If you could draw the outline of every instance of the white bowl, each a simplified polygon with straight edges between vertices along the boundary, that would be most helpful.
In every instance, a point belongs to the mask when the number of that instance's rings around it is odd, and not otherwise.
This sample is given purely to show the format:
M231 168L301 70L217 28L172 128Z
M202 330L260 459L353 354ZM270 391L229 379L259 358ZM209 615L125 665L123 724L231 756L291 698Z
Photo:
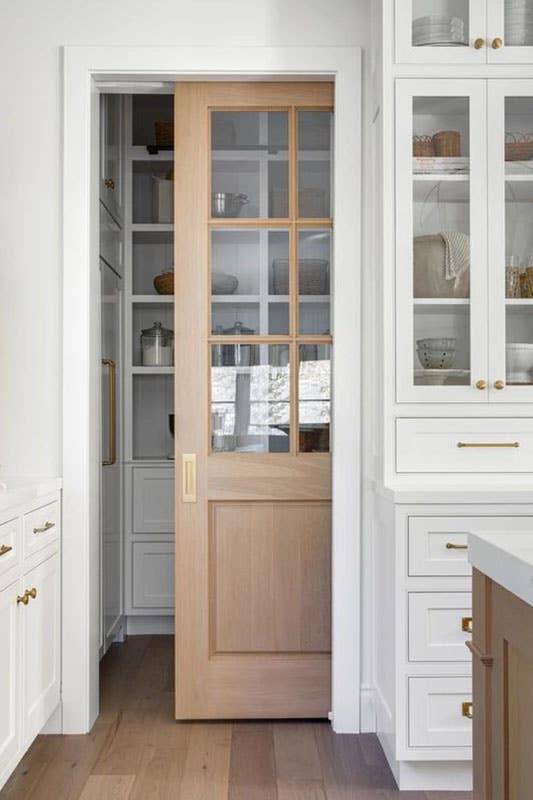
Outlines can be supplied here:
M236 276L217 272L212 272L212 291L213 295L231 295L236 291L238 284L238 280Z

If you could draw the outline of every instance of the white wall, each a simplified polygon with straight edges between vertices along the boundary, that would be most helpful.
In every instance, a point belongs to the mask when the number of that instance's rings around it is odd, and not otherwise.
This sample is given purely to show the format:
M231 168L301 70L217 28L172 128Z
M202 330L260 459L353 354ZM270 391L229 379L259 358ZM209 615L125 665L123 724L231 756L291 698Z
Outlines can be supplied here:
M150 0L19 0L12 4L0 1L2 24L0 59L0 81L2 109L0 129L0 361L0 474L61 474L60 454L61 182L61 45L327 45L369 45L371 0Z

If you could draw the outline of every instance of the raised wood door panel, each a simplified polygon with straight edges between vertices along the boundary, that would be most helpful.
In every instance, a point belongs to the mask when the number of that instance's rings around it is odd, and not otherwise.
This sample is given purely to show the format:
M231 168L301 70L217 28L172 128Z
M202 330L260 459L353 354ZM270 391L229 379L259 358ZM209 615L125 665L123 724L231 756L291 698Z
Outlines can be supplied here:
M331 483L329 374L331 338L329 316L329 250L332 226L328 155L333 88L329 83L219 83L177 83L175 103L175 195L176 495L176 718L326 717L330 708ZM216 196L225 191L241 196L241 207L230 216L217 216ZM225 296L215 283L221 271L234 279ZM330 115L315 130L306 113ZM187 467L183 456L195 455Z

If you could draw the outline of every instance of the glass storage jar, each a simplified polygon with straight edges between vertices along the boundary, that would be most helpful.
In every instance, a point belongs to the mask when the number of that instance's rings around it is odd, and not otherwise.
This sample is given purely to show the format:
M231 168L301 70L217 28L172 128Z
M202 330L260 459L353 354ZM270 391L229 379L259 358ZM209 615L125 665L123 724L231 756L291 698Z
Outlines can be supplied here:
M164 328L161 322L154 322L152 328L141 330L141 358L143 366L173 366L174 360L174 331Z

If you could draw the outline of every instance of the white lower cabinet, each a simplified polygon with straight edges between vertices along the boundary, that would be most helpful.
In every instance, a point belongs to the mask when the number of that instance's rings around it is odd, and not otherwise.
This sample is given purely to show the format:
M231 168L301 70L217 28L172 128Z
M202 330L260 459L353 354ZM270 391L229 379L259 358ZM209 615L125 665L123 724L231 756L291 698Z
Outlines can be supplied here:
M470 747L472 742L472 728L470 719L463 715L463 704L472 701L472 685L470 677L415 677L409 679L409 744L414 747L427 748L435 747L444 748Z
M57 553L24 575L23 582L23 592L29 592L30 600L26 606L20 604L20 623L22 646L21 664L22 682L22 732L23 744L29 744L42 728L60 701L60 665L59 661L60 623L60 563L59 554Z
M4 555L0 556L0 565L10 564L9 568L0 571L0 790L36 736L40 732L60 703L61 674L60 669L60 543L59 525L61 514L59 495L55 494L43 506L37 502L13 509L10 516L0 511L0 542L4 542ZM21 543L25 554L21 558Z
M133 604L134 608L169 609L174 609L174 547L172 543L149 542L133 543Z
M471 637L469 625L471 618L471 594L455 592L414 592L408 594L409 618L409 661L465 662L470 660L469 653L464 643Z

